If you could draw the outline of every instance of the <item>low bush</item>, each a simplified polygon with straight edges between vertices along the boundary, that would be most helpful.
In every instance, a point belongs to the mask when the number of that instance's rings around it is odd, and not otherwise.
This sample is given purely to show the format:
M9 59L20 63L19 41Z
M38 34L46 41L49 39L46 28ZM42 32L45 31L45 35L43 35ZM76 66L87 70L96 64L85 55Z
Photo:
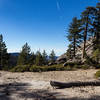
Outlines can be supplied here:
M37 72L46 71L47 70L45 66L45 68L42 66L38 66L34 65L32 66L31 66L29 70L32 72Z
M27 65L19 65L11 69L10 71L15 72L27 72L25 71L34 72L39 72L52 71L62 71L67 70L65 71L70 71L78 69L87 69L90 67L87 65L81 65L74 63L76 64L72 63L70 63L66 66L61 65L63 64L55 65L47 66L43 66L31 65L33 66Z
M30 66L28 65L19 65L10 70L12 72L22 72L29 71Z
M34 65L30 67L30 71L33 72L38 72L51 71L60 71L65 69L61 66L63 65L58 65L46 66L36 66Z
M93 60L98 63L100 60L100 49L96 49L93 53Z
M100 70L95 73L95 77L98 78L100 77Z
M100 68L100 64L97 64L96 67L97 69Z
M67 61L66 66L74 66L76 64L72 62L68 62Z
M9 71L11 68L7 66L4 66L2 69L2 70L7 71Z
M70 71L74 69L72 67L68 65L69 66L64 67L64 70Z
M81 65L77 65L77 64L73 66L73 69L80 69L81 67Z
M87 65L82 65L81 68L85 70L90 68L89 67L88 65Z
M74 67L76 64L77 66L81 65L81 62L68 62L67 61L66 66Z

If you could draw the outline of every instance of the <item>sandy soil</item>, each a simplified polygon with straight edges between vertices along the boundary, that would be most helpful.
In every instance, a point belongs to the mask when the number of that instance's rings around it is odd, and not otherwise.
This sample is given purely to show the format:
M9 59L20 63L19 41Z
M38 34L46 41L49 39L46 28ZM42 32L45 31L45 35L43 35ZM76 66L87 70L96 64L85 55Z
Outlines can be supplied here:
M90 86L86 87L75 87L63 89L53 89L50 85L50 81L53 80L63 82L67 82L84 81L82 82L89 81L95 81L94 74L97 70L91 69L90 70L86 70L70 71L62 71L46 72L36 73L30 72L18 73L14 73L2 71L0 71L0 100L100 100L100 88L99 86L97 87Z

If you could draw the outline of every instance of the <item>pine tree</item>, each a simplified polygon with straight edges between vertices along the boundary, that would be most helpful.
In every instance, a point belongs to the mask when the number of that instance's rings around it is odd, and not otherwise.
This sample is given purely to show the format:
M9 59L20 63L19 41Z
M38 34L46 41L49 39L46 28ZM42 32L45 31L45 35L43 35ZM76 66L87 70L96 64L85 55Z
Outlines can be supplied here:
M46 65L48 64L48 59L47 58L48 56L45 50L44 50L42 54L43 60L43 64Z
M93 24L95 32L95 36L94 45L94 50L99 49L100 51L100 3L98 3L95 10L95 19Z
M100 45L99 46L100 42L100 32L99 34L100 30L100 3L96 5L98 6L96 7L87 7L87 8L84 12L83 11L81 16L83 25L84 37L84 44L83 55L83 59L84 57L86 45L87 36L89 35L90 36L94 36L95 37L94 40L94 48L97 49L98 49L98 48Z
M95 63L99 63L100 59L100 49L96 49L93 53L93 60L97 62Z
M83 49L83 59L85 57L86 51L85 52L86 46L86 42L88 34L89 28L90 19L89 16L89 9L86 9L83 13L82 11L81 19L82 17L81 22L82 20L83 33L84 46Z
M55 63L56 58L54 50L52 50L50 55L49 58L51 63Z
M72 47L70 48L73 50L70 50L74 53L72 54L73 56L74 59L76 55L76 49L79 45L81 41L81 37L82 37L81 33L80 33L82 29L81 30L81 25L80 20L79 20L75 17L74 17L71 24L70 23L67 37L70 42L70 43Z
M73 48L71 47L74 47L70 44L69 44L66 55L67 55L67 59L73 59Z
M36 55L36 59L35 64L38 66L42 66L43 64L43 59L42 55L40 51L37 51Z
M27 42L22 48L22 51L21 51L19 56L18 59L17 65L24 65L28 64L29 60L30 52L31 50L29 45L28 44Z
M36 54L35 56L34 52L30 54L29 58L29 62L27 62L31 65L34 65L35 64Z
M4 41L3 42L3 37L4 36L0 35L0 69L3 69L4 67L8 67L9 58L9 54L8 56L6 45Z

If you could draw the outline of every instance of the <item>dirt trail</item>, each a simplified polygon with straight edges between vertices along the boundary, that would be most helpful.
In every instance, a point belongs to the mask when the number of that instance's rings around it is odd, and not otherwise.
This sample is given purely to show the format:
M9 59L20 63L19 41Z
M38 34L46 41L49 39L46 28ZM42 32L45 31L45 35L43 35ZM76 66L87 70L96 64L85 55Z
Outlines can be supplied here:
M84 81L95 81L94 74L97 70L91 69L92 70L87 70L69 71L60 71L46 72L36 73L30 72L18 73L14 73L2 71L0 73L0 100L100 100L100 88L99 86L97 87L90 86L86 87L82 87L62 89L53 89L50 85L50 80L60 81L63 82L67 82Z

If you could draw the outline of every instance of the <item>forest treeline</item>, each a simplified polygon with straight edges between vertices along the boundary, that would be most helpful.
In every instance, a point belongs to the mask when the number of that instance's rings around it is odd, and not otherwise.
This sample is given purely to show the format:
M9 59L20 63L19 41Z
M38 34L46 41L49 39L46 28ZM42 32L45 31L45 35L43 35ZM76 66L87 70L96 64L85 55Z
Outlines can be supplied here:
M8 69L15 71L39 71L44 70L42 71L60 70L67 70L71 68L70 66L75 66L73 67L79 66L76 68L81 68L79 67L81 64L86 65L85 63L81 63L76 64L75 62L67 62L71 59L73 61L73 59L76 60L81 59L81 62L82 62L83 59L85 59L89 62L88 65L92 62L93 66L99 66L100 62L100 3L98 3L96 7L88 7L82 12L80 17L79 19L76 17L73 18L71 23L69 25L67 32L67 39L68 39L70 43L67 50L66 54L67 60L66 67L61 65L58 65L54 66L56 59L55 53L54 50L52 50L50 55L48 56L45 50L44 50L42 54L40 51L35 52L37 53L31 52L30 46L26 42L22 47L21 51L17 57L17 58L15 57L11 58L11 56L7 51L6 45L4 41L3 42L3 37L4 36L0 35L0 69L3 70L10 70ZM93 39L92 40L93 51L91 57L87 55L86 50L86 43L89 38ZM76 55L78 49L76 48L80 48L80 44L82 44L83 42L83 46L82 51L83 49L82 57L80 58ZM15 62L12 60L16 59L16 61ZM53 66L48 66L51 65Z
M19 65L23 66L26 65L30 66L34 65L39 66L51 65L55 63L56 57L54 50L51 51L50 55L47 55L46 51L44 49L42 54L39 49L36 53L32 52L30 46L29 47L28 43L25 43L22 47L21 51L18 55L14 56L11 54L7 52L7 48L5 42L3 41L3 37L1 33L0 38L0 69L3 70L1 69L7 70L11 69L16 66L21 66Z

